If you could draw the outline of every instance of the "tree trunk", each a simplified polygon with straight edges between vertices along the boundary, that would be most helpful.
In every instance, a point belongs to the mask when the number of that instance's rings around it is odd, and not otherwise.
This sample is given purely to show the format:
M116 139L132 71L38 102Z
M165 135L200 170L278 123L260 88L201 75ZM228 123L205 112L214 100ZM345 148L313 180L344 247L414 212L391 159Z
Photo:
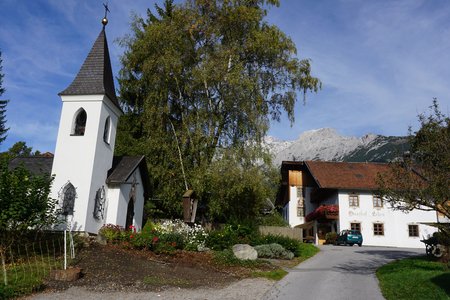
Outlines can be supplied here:
M1 258L2 266L4 281L5 286L7 286L8 285L6 269L5 254L4 256L5 251L2 249L0 249L0 254Z

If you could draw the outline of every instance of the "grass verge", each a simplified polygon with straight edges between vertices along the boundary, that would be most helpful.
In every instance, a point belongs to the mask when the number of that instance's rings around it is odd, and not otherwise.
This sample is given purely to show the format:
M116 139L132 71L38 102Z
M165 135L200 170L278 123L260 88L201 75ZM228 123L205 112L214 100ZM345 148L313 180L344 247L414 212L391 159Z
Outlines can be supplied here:
M41 290L44 288L43 281L48 276L51 269L62 268L62 260L45 259L45 260L40 257L28 259L28 262L23 261L16 264L7 265L7 271L8 285L5 286L3 282L3 274L0 274L1 281L0 286L0 299L5 299L14 298Z
M378 278L383 296L388 300L399 299L407 299L411 300L420 299L450 299L450 270L444 264L433 261L426 257L419 257L405 259L393 262L382 267L377 270L376 274Z
M288 274L288 272L282 269L275 269L277 270L267 271L256 271L252 273L252 277L261 277L276 281L281 280L284 276Z
M149 285L156 286L169 286L184 287L188 287L192 286L192 284L189 280L178 278L165 278L158 276L145 276L143 280L144 283Z

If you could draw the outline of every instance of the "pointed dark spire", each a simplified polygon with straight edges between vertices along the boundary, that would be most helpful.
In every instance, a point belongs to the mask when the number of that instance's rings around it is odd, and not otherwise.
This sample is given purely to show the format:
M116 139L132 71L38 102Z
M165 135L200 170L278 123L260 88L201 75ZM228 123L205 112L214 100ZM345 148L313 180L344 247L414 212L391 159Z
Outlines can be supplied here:
M74 80L66 89L59 93L59 95L90 95L101 94L106 95L120 110L120 106L115 93L115 89L111 65L107 41L104 26L96 40L91 50Z

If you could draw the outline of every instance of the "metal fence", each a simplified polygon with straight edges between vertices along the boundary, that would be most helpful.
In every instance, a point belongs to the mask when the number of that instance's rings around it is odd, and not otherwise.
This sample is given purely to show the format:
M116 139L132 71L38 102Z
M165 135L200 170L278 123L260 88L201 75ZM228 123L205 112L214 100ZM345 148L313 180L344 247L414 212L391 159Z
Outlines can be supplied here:
M2 298L1 290L7 290L15 296L29 293L41 289L43 284L43 280L48 276L52 270L63 269L67 260L65 260L65 249L69 260L74 257L73 239L70 235L65 244L64 232L57 233L48 233L36 239L27 239L7 247L0 252L0 261L1 265L0 278L2 279L0 283L0 298Z
M279 235L303 241L303 229L301 228L278 227L276 226L259 226L259 231L262 235L266 235L270 234L275 235Z

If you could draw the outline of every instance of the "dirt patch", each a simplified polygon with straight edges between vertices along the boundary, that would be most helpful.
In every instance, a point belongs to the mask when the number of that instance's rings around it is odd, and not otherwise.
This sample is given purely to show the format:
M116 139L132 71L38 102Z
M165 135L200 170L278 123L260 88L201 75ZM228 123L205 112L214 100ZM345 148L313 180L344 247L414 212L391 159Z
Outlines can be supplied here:
M160 291L171 287L192 288L206 287L221 288L243 278L250 276L251 270L240 267L226 267L217 265L213 261L212 253L206 252L201 253L180 251L172 255L156 255L152 252L124 249L118 246L95 244L81 250L76 260L75 266L82 269L82 277L74 282L63 282L50 280L46 283L47 291L58 291L67 289L71 287L80 287L97 292L128 291Z

